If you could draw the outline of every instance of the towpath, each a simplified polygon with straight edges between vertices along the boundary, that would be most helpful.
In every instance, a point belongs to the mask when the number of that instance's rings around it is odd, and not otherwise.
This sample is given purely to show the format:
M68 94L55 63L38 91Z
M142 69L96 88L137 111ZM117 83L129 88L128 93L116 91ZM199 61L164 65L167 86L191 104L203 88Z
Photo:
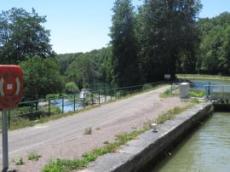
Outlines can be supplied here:
M20 172L39 172L46 163L53 159L62 158L70 159L79 158L82 154L91 150L97 147L103 146L104 143L114 140L115 136L123 132L128 132L137 128L141 128L145 122L152 120L161 114L177 106L182 106L184 103L180 101L180 99L176 97L172 97L164 99L161 99L159 95L166 90L169 86L164 86L155 90L136 95L122 100L107 104L101 106L78 114L32 127L9 132L9 145L11 164L11 168L14 167ZM33 162L28 160L28 155L33 152L42 156L38 161ZM21 166L15 166L13 161L22 157L25 164ZM85 131L88 128L92 128L92 133L86 136ZM2 151L0 148L0 154Z

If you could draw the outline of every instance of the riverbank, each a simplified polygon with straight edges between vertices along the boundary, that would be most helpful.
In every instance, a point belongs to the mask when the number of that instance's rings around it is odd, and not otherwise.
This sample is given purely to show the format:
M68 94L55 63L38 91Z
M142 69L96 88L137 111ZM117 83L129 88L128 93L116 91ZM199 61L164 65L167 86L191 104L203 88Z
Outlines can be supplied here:
M208 75L192 74L178 74L176 75L178 79L182 79L195 80L211 80L226 81L230 81L230 76L226 76L214 75Z

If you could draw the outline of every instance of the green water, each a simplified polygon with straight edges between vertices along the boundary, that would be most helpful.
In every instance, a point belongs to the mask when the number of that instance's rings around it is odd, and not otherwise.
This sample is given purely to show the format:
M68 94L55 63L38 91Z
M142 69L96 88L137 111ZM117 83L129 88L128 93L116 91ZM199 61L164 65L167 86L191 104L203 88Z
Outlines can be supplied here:
M163 161L158 167L154 169L148 171L155 172L230 172L230 113L216 113L199 129L187 139L180 145L178 147L172 154L169 158Z

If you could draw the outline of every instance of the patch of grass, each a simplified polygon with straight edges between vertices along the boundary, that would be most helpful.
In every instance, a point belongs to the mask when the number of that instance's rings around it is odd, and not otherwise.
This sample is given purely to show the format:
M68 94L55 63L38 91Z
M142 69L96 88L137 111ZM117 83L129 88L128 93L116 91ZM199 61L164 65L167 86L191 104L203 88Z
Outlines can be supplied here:
M23 158L19 157L21 158L17 158L14 160L16 165L19 166L24 165L24 163Z
M120 146L125 144L131 140L135 139L136 137L147 130L147 128L145 128L143 129L137 130L130 133L124 133L116 136L116 138L114 142L113 143L109 143L104 146L100 148L97 148L89 152L84 154L81 158L82 159L72 160L64 160L58 159L54 161L52 161L43 168L43 172L69 172L73 170L78 170L87 167L87 166L90 162L95 161L98 157L103 155L109 153L115 152Z
M161 99L162 98L165 98L174 96L174 95L171 90L172 89L167 89L167 90L160 94Z
M190 97L194 97L201 98L205 96L205 91L194 89L190 89L189 94Z
M208 75L192 74L177 74L177 77L180 79L188 79L195 80L193 79L198 80L219 80L230 81L230 77L229 76L213 75Z
M193 98L189 101L194 104L199 104L200 102L200 100L196 98Z
M188 104L187 106L183 107L176 107L171 110L170 110L167 112L157 117L157 120L156 118L155 123L160 124L162 124L167 121L170 120L174 119L177 115L181 113L194 105L195 104Z
M40 156L39 154L35 152L31 152L28 156L28 160L33 161L37 161L41 158L41 154Z

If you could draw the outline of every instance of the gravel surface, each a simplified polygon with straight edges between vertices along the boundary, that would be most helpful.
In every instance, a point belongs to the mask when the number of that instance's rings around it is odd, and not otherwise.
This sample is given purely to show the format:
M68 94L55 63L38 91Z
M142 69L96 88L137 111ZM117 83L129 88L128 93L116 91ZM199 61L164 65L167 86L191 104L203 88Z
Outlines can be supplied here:
M163 113L175 107L184 105L178 97L173 97L162 99L158 95L168 88L165 86L155 90L144 93L98 107L75 115L32 127L9 132L9 148L10 152L11 168L16 169L20 172L37 172L41 171L42 167L51 160L59 158L72 159L79 158L82 154L100 146L103 146L105 142L114 140L115 136L123 132L128 132L137 128L141 128L145 122L152 120ZM28 161L28 155L33 151L42 157L37 161ZM25 164L21 166L16 166L14 160L22 157ZM86 136L85 131L88 128L92 128L92 133ZM3 151L0 147L0 153Z

